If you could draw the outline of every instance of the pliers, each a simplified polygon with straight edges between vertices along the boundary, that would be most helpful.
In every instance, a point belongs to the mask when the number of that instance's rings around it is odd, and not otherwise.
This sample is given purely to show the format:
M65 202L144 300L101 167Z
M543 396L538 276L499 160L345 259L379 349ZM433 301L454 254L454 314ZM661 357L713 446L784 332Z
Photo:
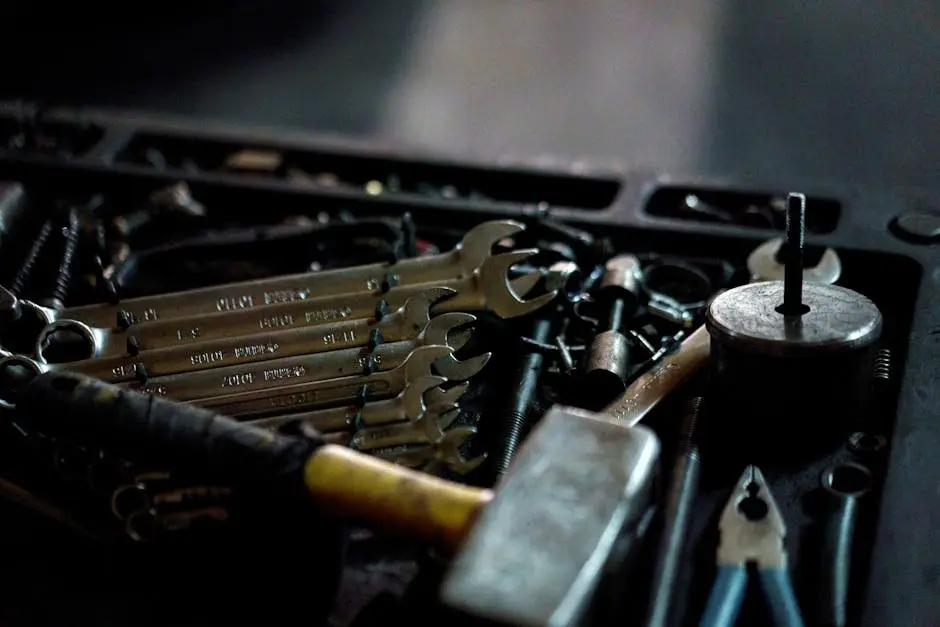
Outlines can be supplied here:
M719 523L720 539L717 555L717 575L698 627L733 627L737 619L747 588L749 562L757 566L762 588L767 598L774 627L804 627L803 621L787 569L787 557L783 542L786 530L781 514L759 469L752 465L745 469L722 513Z

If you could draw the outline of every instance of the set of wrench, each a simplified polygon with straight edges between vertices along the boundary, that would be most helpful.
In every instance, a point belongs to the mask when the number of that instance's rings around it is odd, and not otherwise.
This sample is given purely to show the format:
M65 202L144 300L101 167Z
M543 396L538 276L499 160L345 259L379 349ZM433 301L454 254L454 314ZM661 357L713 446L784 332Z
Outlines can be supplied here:
M335 442L418 469L465 474L479 465L483 457L467 461L459 451L476 430L459 424L459 401L470 379L482 370L492 355L487 352L458 359L454 354L468 344L477 313L486 312L505 319L532 313L554 300L554 290L525 300L542 276L536 271L510 273L511 269L539 252L534 248L493 253L494 245L524 230L523 223L497 219L471 228L451 251L391 262L319 271L55 310L22 301L19 306L35 312L49 323L37 334L33 355L8 355L0 359L0 371L32 374L65 369L154 395L194 404L274 430L308 424ZM15 389L6 389L2 404L15 406Z

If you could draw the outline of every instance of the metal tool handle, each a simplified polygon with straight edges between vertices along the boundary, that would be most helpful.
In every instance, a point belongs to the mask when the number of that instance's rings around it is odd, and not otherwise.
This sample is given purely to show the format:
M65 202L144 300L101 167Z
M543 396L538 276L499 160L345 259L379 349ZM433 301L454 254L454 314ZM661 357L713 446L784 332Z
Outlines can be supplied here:
M747 589L747 571L744 565L721 565L718 569L714 583L709 596L701 619L698 627L734 627Z
M632 426L638 423L662 400L679 387L701 368L709 359L709 335L703 325L689 335L682 343L677 352L664 358L661 362L635 380L627 389L624 394L601 412L622 424Z
M763 568L759 570L761 585L764 592L771 612L772 624L776 627L804 627L804 623L787 570L783 568Z

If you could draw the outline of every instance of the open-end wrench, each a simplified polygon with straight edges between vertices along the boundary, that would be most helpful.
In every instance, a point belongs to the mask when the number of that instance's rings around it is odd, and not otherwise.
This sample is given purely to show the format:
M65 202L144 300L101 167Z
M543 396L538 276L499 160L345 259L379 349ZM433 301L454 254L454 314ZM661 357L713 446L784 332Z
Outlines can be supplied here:
M59 320L44 328L37 341L36 354L43 361L48 341L61 332L80 337L86 357L133 353L146 350L223 338L253 335L266 330L279 330L318 325L328 322L341 328L335 341L342 341L342 323L373 317L383 320L387 310L403 306L409 299L428 291L431 286L417 285L397 289L381 296L366 294L342 295L271 305L254 309L207 315L201 317L163 321L132 327L122 332L90 327L83 323L71 320ZM544 306L555 297L554 291L529 300L522 300L508 283L507 272L511 266L537 253L537 249L527 249L488 257L474 275L440 285L437 289L450 288L458 293L433 305L433 312L488 310L504 318L511 318L528 314ZM539 274L533 273L521 278L535 282L539 280ZM334 343L331 348L341 348Z
M509 220L483 222L467 232L460 243L450 251L431 256L403 259L393 264L372 264L227 284L172 293L128 299L116 304L100 304L68 308L58 313L58 318L83 321L91 326L110 328L115 325L120 313L125 322L143 322L246 309L331 295L363 293L368 294L379 293L385 287L438 283L471 276L491 254L492 246L499 241L524 230L524 224Z
M777 254L784 242L783 238L774 238L757 247L749 256L747 260L747 266L751 276L751 282L784 280L785 264L780 263L777 259ZM837 282L841 274L841 261L836 251L830 248L826 248L818 264L812 267L804 267L803 272L804 281L816 283L833 284Z
M269 388L225 395L192 401L197 405L211 409L221 414L236 418L269 415L291 411L320 408L394 397L419 377L432 375L431 368L436 360L452 352L451 348L444 346L423 346L414 350L402 364L392 370L344 378L295 384L284 386L277 382Z
M454 312L433 318L418 337L412 340L382 344L376 347L353 348L317 354L305 354L228 367L200 369L149 378L142 383L128 385L147 393L172 398L179 401L188 401L220 395L270 387L278 381L285 385L311 381L334 379L393 369L405 361L416 347L433 345L448 346L447 334L450 329L469 323L471 315ZM437 373L451 381L464 381L477 374L489 360L492 353L486 353L460 362L452 355L445 355L435 362L434 368Z
M348 445L351 448L362 451L369 451L400 446L432 444L444 438L446 429L459 417L460 412L458 408L452 408L444 411L426 411L416 419L410 421L360 429L353 434Z
M379 321L364 319L283 330L260 332L249 337L238 336L141 352L136 355L115 355L55 365L112 382L123 382L182 372L193 372L210 368L240 365L284 357L319 354L356 347L374 348L382 343L412 340L425 333L458 351L470 337L462 331L475 320L470 314L461 314L464 326L456 324L458 319L451 315L443 320L431 319L430 310L432 303L455 292L444 288L434 288L412 298L398 310ZM440 334L449 330L449 335Z
M438 387L446 381L443 377L428 376L416 379L394 398L369 402L365 404L331 408L288 414L248 421L253 425L263 428L277 430L290 423L307 423L322 433L329 433L349 430L364 426L375 426L417 419L427 410L443 412L456 407L457 402L467 390L468 384L464 383L446 390Z
M213 340L272 336L283 338L279 344L306 344L304 352L313 353L377 344L382 341L400 341L415 338L430 320L432 305L456 294L455 290L443 287L430 287L407 299L398 309L377 319L372 312L360 317L308 321L303 317L296 319L289 314L267 320L264 316L258 317L254 326L244 324L227 326L225 315L205 316L210 319L208 326L194 326L187 320L188 331L183 335L181 327L167 340L166 323L154 323L146 332L136 335L88 327L82 323L61 320L49 328L74 329L86 344L83 348L90 358L124 360L135 363L133 358L145 352L171 348L186 350L193 348L193 355L199 354L198 348L205 347L211 355L214 349L204 345ZM233 347L228 354L230 360L223 364L213 359L213 365L227 365L240 358ZM261 350L265 358L283 356L282 352L273 353L269 350ZM123 368L124 372L118 376L133 376L134 368ZM40 335L37 348L42 345L44 336ZM258 344L268 344L274 340L269 340ZM255 316L255 312L246 312L250 316ZM238 339L235 344L245 343ZM240 351L249 353L258 351Z
M426 445L415 447L398 447L382 451L373 451L373 455L410 468L420 469L426 472L436 473L442 468L460 475L466 474L479 467L485 460L486 455L482 455L470 460L466 460L459 450L469 437L476 433L476 429L472 427L456 427L447 431L439 441Z

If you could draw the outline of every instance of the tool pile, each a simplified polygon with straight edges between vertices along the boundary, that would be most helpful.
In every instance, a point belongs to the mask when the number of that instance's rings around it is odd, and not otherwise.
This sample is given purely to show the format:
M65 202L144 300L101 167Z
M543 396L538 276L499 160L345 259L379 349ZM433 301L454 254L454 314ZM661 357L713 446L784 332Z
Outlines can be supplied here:
M742 201L722 212L686 194L678 210L738 225L759 217L759 229L786 223L785 238L705 246L610 238L590 222L562 221L544 204L494 219L367 214L327 210L284 217L259 210L245 222L178 182L137 197L124 193L54 194L11 183L1 185L0 404L4 417L5 492L34 510L109 544L211 542L253 514L313 501L317 518L355 525L351 549L392 535L418 541L407 559L424 564L420 575L357 611L359 627L395 619L439 623L459 616L508 625L637 624L652 626L758 624L852 624L852 594L864 589L865 548L852 539L871 530L870 496L879 490L892 421L890 359L881 336L895 316L840 282L844 262L831 247L807 262L805 197L794 193L759 206ZM284 164L284 156L241 150L179 167L390 195L417 193L489 201L495 195L410 180L315 176ZM127 159L164 171L186 159L146 145ZM768 603L744 602L748 565L756 565Z

